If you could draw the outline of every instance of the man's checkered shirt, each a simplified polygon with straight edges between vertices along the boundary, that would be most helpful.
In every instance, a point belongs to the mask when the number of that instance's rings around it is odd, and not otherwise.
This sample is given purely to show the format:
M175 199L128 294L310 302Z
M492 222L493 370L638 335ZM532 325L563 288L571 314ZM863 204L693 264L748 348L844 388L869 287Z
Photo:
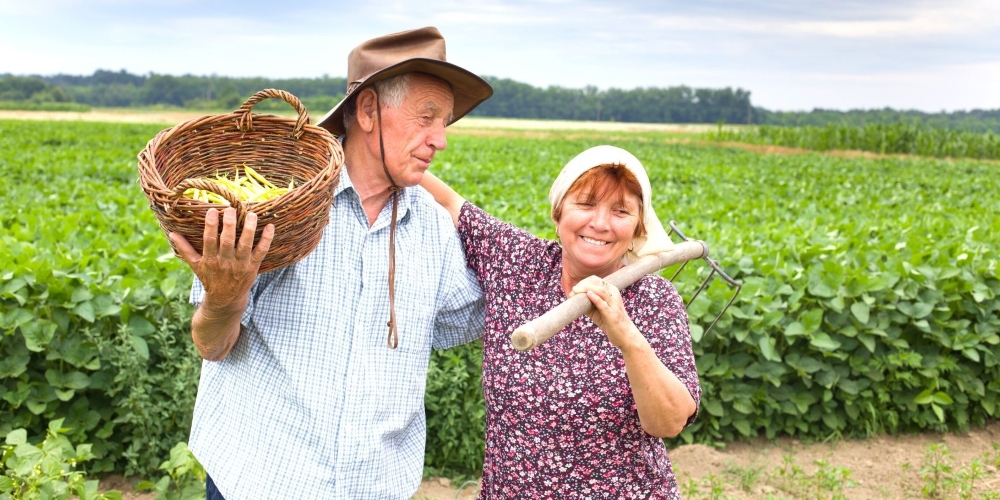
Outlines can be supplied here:
M359 198L344 168L323 237L316 250L300 262L259 276L242 319L241 336L224 361L203 363L189 446L227 499L410 499L421 481L426 430L423 400L430 349L452 347L481 337L483 329L483 308L480 288L467 266L451 219L422 188L407 188L401 194L396 239L396 304L400 343L394 351L387 346L389 224L391 216L391 200L370 228ZM205 292L196 278L190 301L199 305Z

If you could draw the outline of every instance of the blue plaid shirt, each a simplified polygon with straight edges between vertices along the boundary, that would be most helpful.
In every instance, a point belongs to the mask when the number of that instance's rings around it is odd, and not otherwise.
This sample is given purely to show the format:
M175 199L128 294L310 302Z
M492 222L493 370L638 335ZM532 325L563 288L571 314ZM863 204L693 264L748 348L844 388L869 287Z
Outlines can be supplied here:
M409 499L418 488L422 475L426 435L423 399L431 348L449 348L481 337L484 319L481 292L475 277L468 269L451 219L422 188L407 188L401 193L396 240L396 302L399 345L394 351L387 346L389 225L392 211L390 201L370 228L360 200L344 168L322 239L315 251L296 264L260 275L251 291L238 342L223 361L203 363L189 446L227 499ZM204 287L195 279L190 301L197 305L204 299Z

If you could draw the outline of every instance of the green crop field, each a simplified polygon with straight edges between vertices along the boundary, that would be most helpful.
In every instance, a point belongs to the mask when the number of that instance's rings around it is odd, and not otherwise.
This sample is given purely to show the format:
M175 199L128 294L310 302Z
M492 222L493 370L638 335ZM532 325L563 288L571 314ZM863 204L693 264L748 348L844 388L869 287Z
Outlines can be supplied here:
M553 237L546 198L550 183L565 162L587 147L606 142L628 149L644 162L654 187L656 211L665 222L673 219L688 236L704 240L728 273L745 284L740 296L711 332L705 331L727 300L729 289L716 280L688 309L704 393L699 419L677 441L715 443L761 435L822 439L924 430L965 429L1000 417L1000 336L998 258L1000 180L995 163L973 160L838 158L817 153L785 156L679 143L662 132L584 132L482 135L456 130L431 168L473 202L505 220L545 237ZM0 436L24 427L32 438L43 436L49 421L64 417L73 442L93 443L93 470L153 474L175 444L186 439L200 363L188 336L190 271L172 255L136 181L136 155L162 126L151 125L0 120L0 417ZM428 470L475 472L482 463L482 412L477 345L434 353L428 392ZM677 287L688 297L706 274L705 265L693 264L678 277Z

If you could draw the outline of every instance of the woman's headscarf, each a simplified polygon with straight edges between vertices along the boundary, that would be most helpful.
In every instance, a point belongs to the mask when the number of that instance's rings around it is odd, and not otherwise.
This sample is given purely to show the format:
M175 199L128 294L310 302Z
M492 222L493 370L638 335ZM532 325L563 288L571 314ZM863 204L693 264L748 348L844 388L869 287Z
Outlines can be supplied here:
M606 164L622 165L634 175L640 184L642 191L643 212L646 235L632 239L631 250L627 251L623 259L626 264L633 262L640 257L672 250L673 244L651 206L651 187L648 176L639 160L626 150L608 145L601 145L585 150L567 163L554 181L549 194L549 201L552 208L552 218L555 223L554 212L561 204L568 190L581 175L592 168Z

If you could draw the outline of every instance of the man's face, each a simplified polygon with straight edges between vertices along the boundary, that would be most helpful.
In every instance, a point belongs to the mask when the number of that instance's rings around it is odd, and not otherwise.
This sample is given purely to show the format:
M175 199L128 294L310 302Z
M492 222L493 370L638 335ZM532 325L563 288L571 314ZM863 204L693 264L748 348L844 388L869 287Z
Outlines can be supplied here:
M414 186L420 183L424 173L428 168L436 152L446 148L445 126L449 123L452 117L454 102L452 91L448 83L436 77L420 73L413 73L408 76L409 91L399 108L382 108L381 111L386 165L394 181L402 187Z

